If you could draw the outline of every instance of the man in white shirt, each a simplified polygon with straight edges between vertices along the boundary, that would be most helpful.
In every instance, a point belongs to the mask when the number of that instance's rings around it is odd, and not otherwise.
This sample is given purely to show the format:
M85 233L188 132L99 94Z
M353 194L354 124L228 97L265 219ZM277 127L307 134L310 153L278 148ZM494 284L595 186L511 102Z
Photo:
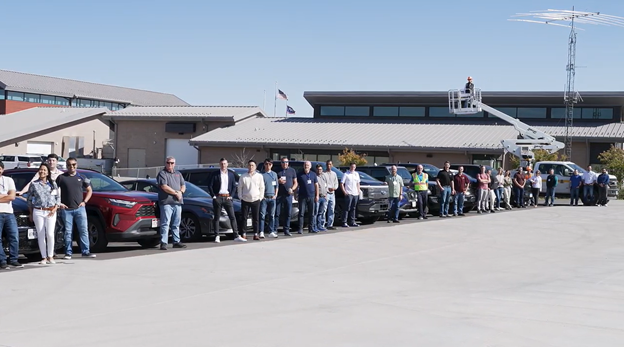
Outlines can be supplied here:
M343 227L356 227L360 226L356 222L356 215L360 192L360 177L356 170L356 163L350 163L350 170L344 173L341 182L341 188L345 196L345 199L343 215Z
M6 177L2 175L4 171L4 163L0 162L0 269L8 269L10 265L14 267L24 267L18 262L19 242L17 222L13 212L12 201L15 200L16 193L16 189L14 181L11 177ZM4 230L9 243L9 261L7 265L7 258L2 241L1 234L2 236Z
M327 212L327 220L325 226L326 229L331 230L337 229L333 226L334 222L334 212L336 203L335 196L335 191L339 188L339 184L336 173L332 171L333 164L331 160L327 160L326 163L326 170L323 174L327 185L327 196L326 198L327 202L326 206Z
M240 177L237 190L238 192L238 196L241 200L242 210L242 220L244 224L242 227L243 233L242 237L246 239L247 221L250 208L252 215L252 226L254 233L254 240L259 240L259 230L260 208L261 200L263 199L265 190L264 179L261 173L256 171L257 163L253 160L249 160L248 165L248 172L244 174Z
M592 171L592 167L588 166L586 171L583 175L583 187L584 199L589 202L593 200L594 196L594 184L596 183L597 177L596 173Z

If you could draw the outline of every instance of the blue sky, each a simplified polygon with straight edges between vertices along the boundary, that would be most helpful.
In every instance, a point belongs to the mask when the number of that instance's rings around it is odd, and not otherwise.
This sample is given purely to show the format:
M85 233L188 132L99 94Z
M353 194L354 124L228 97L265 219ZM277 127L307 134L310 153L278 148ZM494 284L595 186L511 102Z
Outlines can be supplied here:
M506 21L513 13L552 8L582 10L624 16L624 1L490 1L396 1L331 1L231 0L227 1L97 0L30 0L26 4L21 1L5 1L0 8L1 32L0 69L11 70L172 93L194 105L263 105L266 90L266 112L272 116L275 80L290 99L289 105L297 111L297 116L310 116L312 110L303 97L303 91L336 90L346 91L359 90L446 90L461 86L468 75L473 76L476 85L484 90L563 90L566 78L568 28ZM578 32L577 52L577 83L577 90L624 90L624 69L621 64L624 28L584 26L587 30ZM278 115L284 114L285 102L278 100Z

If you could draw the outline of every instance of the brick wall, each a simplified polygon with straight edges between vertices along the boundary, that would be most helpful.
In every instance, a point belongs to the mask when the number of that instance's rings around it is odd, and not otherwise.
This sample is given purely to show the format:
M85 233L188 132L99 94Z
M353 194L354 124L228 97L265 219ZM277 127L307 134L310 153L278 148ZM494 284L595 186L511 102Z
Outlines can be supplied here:
M28 109L38 107L68 107L64 106L45 104L25 102L10 100L0 100L0 114L7 114L25 110Z

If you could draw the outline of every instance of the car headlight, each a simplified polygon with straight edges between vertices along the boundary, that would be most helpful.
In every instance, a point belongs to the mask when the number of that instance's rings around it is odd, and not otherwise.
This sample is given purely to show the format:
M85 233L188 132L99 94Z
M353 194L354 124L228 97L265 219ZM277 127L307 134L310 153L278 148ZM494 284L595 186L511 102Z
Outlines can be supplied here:
M137 204L137 202L133 201L123 200L119 199L115 199L109 198L108 200L112 205L127 208L131 208Z
M431 190L429 189L428 188L427 194L430 195L432 194Z

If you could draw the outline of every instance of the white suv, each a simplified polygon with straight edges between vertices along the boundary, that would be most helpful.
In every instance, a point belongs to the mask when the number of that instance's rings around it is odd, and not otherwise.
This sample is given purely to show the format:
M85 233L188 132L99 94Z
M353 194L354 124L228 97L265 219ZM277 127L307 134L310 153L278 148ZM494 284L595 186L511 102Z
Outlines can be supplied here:
M0 161L2 161L6 169L21 168L26 168L33 167L33 163L41 163L41 157L37 155L0 155Z

